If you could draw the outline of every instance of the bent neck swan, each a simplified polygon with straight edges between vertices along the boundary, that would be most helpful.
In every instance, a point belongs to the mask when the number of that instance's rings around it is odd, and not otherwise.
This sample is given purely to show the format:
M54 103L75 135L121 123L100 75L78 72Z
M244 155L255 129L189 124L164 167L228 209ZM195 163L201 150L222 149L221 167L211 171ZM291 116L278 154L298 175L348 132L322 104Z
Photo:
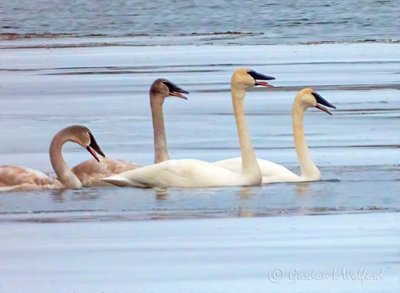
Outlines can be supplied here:
M82 188L82 183L76 175L70 169L63 158L62 153L62 148L65 143L69 141L76 143L85 149L99 162L98 154L104 157L105 156L91 132L87 127L79 125L74 125L63 129L56 134L52 140L50 145L49 152L50 160L53 168L57 176L57 179L50 177L39 171L23 167L13 166L4 166L0 167L0 191L5 190L30 190L45 189L68 188Z

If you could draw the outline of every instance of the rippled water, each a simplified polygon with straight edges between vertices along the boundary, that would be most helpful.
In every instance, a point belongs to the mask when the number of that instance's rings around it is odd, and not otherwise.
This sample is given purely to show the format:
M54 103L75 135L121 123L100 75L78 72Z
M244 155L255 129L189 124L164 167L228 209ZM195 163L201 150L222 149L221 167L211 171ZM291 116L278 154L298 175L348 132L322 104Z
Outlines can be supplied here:
M0 269L0 291L5 292L111 292L164 293L191 292L202 293L219 292L224 293L265 292L358 293L373 292L398 293L400 289L399 278L399 248L400 243L398 223L400 218L398 213L361 215L276 217L272 218L210 219L176 221L138 221L66 223L1 223L0 228L0 255L2 262ZM343 272L351 272L351 278Z
M18 0L12 1L0 0L0 18L1 38L49 36L56 37L64 34L78 36L102 35L107 36L182 36L205 35L199 38L191 38L190 43L216 43L257 44L296 43L330 41L385 40L400 40L400 7L397 0L371 0L321 1L315 0L285 1L224 1L220 0L206 1L141 1L137 0L119 1L92 0L66 1L59 0L41 1ZM169 38L165 43L174 44L176 40Z
M292 139L291 104L298 89L310 85L337 107L332 117L311 108L306 114L305 128L312 155L324 178L318 182L269 185L245 188L179 189L88 188L79 190L0 193L0 292L200 292L310 292L314 293L339 292L399 292L399 236L398 220L400 213L400 43L248 46L244 44L285 43L393 38L398 31L398 8L393 1L358 1L323 5L319 2L252 4L243 9L231 2L227 11L225 2L196 5L179 2L173 4L146 2L140 4L141 10L126 7L136 2L100 1L1 1L0 6L2 33L0 47L0 164L22 165L52 173L48 157L48 145L54 133L69 124L84 124L90 127L107 156L148 164L153 161L152 132L147 88L155 78L166 77L191 92L188 101L171 98L163 104L171 158L195 158L212 161L240 155L229 92L229 79L235 67L246 66L275 77L274 89L256 89L247 94L245 103L249 129L258 156L284 165L299 173ZM90 157L87 151L68 143L64 148L65 158L71 166ZM367 282L331 275L344 270L377 274L381 278ZM328 276L328 280L291 280L287 275L295 270L305 274L315 272ZM152 21L146 15L155 15L155 4L164 16ZM278 281L267 278L277 269L283 273ZM252 33L213 34L225 30L247 31ZM187 5L184 13L177 13L173 6ZM133 10L137 16L122 17ZM105 34L99 37L81 37L96 34ZM234 19L231 11L241 11ZM60 33L74 34L64 39ZM188 16L190 11L200 17Z
M259 215L349 213L371 211L398 211L400 207L398 192L400 188L400 149L399 48L397 44L366 44L299 46L230 46L118 47L2 50L0 77L0 117L2 141L0 145L0 164L24 165L51 173L47 152L49 142L54 133L66 125L80 123L90 127L109 157L127 159L143 164L152 163L152 130L147 90L152 81L159 77L167 77L191 92L189 101L170 98L165 103L165 115L171 158L195 158L210 161L239 156L237 137L231 106L228 81L232 72L236 67L245 65L278 78L274 81L275 89L257 89L247 94L246 101L246 112L253 140L258 156L285 165L298 173L298 165L292 141L291 116L291 104L297 89L311 84L328 100L338 107L332 117L312 109L307 112L305 126L312 154L323 175L324 181L304 184L277 184L251 188L229 188L156 191L124 188L86 189L79 191L52 191L2 194L0 198L0 213L7 214L34 212L44 212L49 214L48 222L55 218L65 221L85 220L89 218L72 212L92 211L89 219L123 219L243 216ZM76 146L67 144L65 151L68 162L72 165L88 158L88 154Z

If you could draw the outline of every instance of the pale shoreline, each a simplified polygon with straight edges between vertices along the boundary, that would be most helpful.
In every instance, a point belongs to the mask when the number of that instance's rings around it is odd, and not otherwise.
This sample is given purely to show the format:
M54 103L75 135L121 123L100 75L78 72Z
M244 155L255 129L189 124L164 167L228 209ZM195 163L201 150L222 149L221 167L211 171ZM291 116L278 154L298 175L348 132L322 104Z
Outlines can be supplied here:
M310 40L305 40L301 41L297 40L286 40L286 42L266 41L264 33L240 32L229 32L213 33L173 34L165 35L149 35L145 34L121 36L91 35L77 36L73 34L54 34L50 33L36 34L0 34L0 50L5 49L38 49L43 48L47 49L54 48L73 48L96 47L135 47L158 46L222 46L275 46L279 45L288 46L297 46L330 45L335 44L339 45L364 44L400 44L400 39L390 38L357 39L355 40L343 39L314 41Z

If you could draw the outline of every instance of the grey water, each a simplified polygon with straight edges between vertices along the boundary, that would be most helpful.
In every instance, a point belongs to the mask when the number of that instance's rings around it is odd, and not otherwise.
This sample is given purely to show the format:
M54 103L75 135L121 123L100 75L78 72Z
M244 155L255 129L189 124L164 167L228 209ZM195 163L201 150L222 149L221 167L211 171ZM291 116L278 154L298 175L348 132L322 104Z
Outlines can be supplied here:
M178 41L173 37L186 36L190 38L184 42L190 44L214 44L218 43L233 44L286 44L316 42L392 41L400 41L400 7L397 0L361 0L329 1L307 0L291 1L287 0L257 1L224 1L220 0L204 1L159 1L125 0L108 1L100 0L88 0L64 1L60 0L42 1L18 0L0 0L0 39L31 38L43 37L47 38L100 36L109 37L131 37L139 39L143 36L169 36L166 40L152 39L145 42L173 44Z
M305 115L305 131L311 154L323 177L319 182L270 184L262 186L198 189L140 189L112 187L0 193L0 292L250 292L343 292L399 292L399 236L398 220L400 213L400 8L397 1L230 1L122 1L0 0L0 165L22 165L52 174L48 156L49 141L56 132L69 124L84 124L90 128L108 157L129 160L145 165L153 162L153 143L148 92L150 82L159 77L168 78L190 92L189 101L168 98L163 105L171 158L192 158L213 161L240 155L229 90L230 76L235 68L245 66L275 77L274 88L251 90L245 97L246 116L257 156L279 163L296 172L300 172L293 144L290 107L297 90L310 85L337 108L331 116L310 108ZM71 143L62 149L66 161L72 166L91 157L84 149ZM377 274L378 280L353 280L332 278L331 272L342 269ZM290 280L287 274L294 271L327 275L327 280ZM283 273L280 280L269 279L276 270Z
M306 114L305 129L312 156L322 173L323 181L297 184L276 184L247 188L177 189L162 190L121 188L89 188L78 190L6 193L0 194L0 212L2 221L38 221L37 215L41 214L40 221L127 220L214 217L237 217L382 212L398 212L400 208L400 100L399 75L400 61L398 44L328 44L324 45L272 46L174 46L69 48L3 49L0 58L0 122L1 128L0 163L25 166L52 173L47 152L51 137L60 129L71 124L84 124L91 129L105 152L111 158L124 159L148 165L153 161L152 131L147 87L158 77L168 78L190 92L189 101L169 98L163 103L171 158L193 158L211 161L240 156L229 91L229 78L235 67L246 66L276 77L273 89L256 89L248 93L246 99L246 113L253 142L258 156L284 165L295 172L300 172L293 144L291 122L291 105L297 89L312 85L320 94L337 107L332 116L311 108ZM88 154L76 145L70 144L64 147L65 158L71 166L89 158Z

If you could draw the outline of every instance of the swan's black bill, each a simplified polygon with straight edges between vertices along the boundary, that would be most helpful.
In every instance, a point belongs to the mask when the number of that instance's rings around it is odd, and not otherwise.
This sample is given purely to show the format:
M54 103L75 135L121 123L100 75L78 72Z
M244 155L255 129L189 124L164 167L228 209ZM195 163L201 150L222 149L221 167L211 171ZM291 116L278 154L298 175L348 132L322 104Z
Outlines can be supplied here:
M92 133L89 132L90 140L90 144L86 148L91 155L99 162L100 162L99 158L98 158L97 154L101 155L102 157L106 157L105 156L104 152L103 152L92 134Z
M332 104L330 103L322 97L322 96L315 92L312 93L312 94L315 98L317 102L316 108L331 115L333 114L329 111L329 110L322 106L323 105L327 107L333 108L336 109L336 107Z
M257 72L253 70L249 70L251 71L247 71L249 72L247 73L255 79L255 83L256 87L257 85L269 87L273 87L272 85L267 82L257 81L258 80L275 80L275 78L274 77L265 75Z
M172 96L178 97L184 99L188 99L187 97L182 94L189 94L189 92L181 88L172 82L168 81L164 81L163 83L168 87L169 91L169 95Z

